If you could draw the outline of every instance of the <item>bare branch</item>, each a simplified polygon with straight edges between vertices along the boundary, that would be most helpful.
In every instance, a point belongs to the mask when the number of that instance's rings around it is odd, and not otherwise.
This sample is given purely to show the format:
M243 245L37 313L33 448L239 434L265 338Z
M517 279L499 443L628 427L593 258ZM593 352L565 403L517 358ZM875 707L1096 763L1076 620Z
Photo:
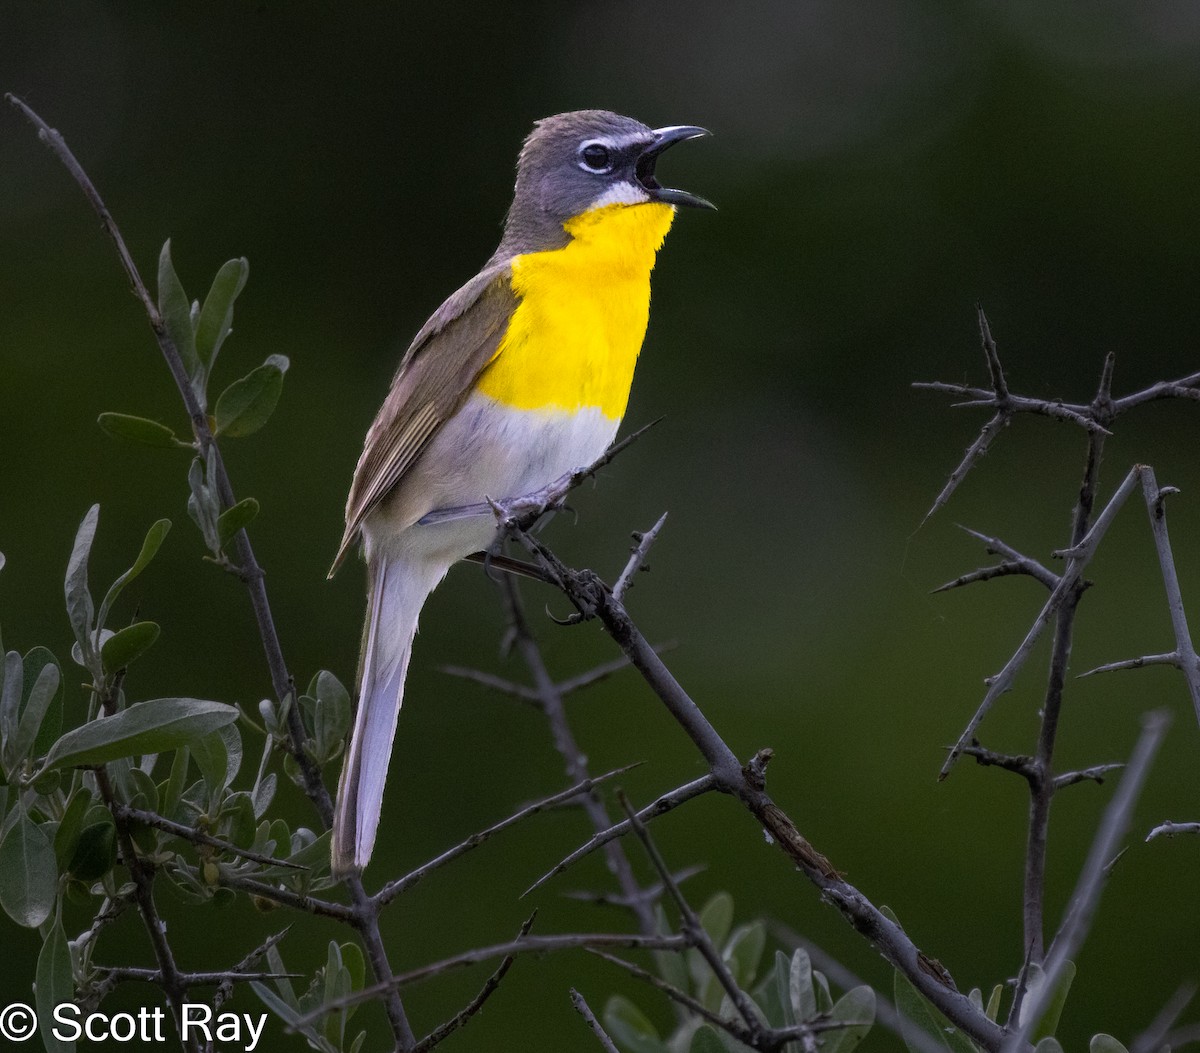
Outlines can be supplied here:
M242 973L247 971L270 950L277 945L290 930L290 925L269 937L233 967L233 972ZM233 985L231 981L223 981L214 993L213 1004L214 1011L218 1011L223 1003L232 995Z
M552 808L585 794L591 794L596 787L635 768L636 764L612 770L596 778L586 778L568 789L533 802L495 824L476 833L400 878L389 882L375 894L374 900L382 908L402 893L415 885L430 873L456 859L482 844L494 835L529 817Z
M1197 985L1192 982L1180 985L1146 1029L1134 1039L1130 1046L1130 1053L1156 1053L1165 1048L1172 1048L1165 1045L1166 1037L1177 1020L1197 993Z
M1158 382L1143 390L1116 400L1112 403L1114 416L1147 402L1167 398L1200 399L1200 373L1194 373L1177 380Z
M1180 666L1180 660L1176 651L1171 653L1150 655L1114 662L1099 666L1078 675L1080 679L1098 674L1116 671L1140 668L1153 665L1167 665Z
M331 918L352 925L357 925L359 914L355 908L309 895L297 893L289 889L231 872L222 866L219 873L219 881L221 885L246 892L252 895L307 913Z
M658 873L668 894L680 912L683 933L706 961L752 1034L756 1034L761 1028L752 1001L737 983L728 965L684 895L644 824L640 821L626 796L619 792L619 800L633 829Z
M632 586L635 575L640 571L649 569L644 565L650 549L665 523L668 514L665 511L652 528L643 533L635 531L632 535L635 543L630 558L613 587L613 592L616 599L621 600Z
M1116 514L1135 488L1142 470L1140 466L1134 466L1086 535L1063 554L1069 561L1055 587L1022 642L1001 671L989 679L985 696L944 763L938 778L945 779L985 716L1000 695L1009 690L1017 674L1027 660L1042 632L1053 617L1067 600L1068 596L1079 584L1083 572Z
M550 880L596 849L625 834L633 827L628 819L599 831L583 845L576 849L543 875L521 894L523 898L540 888ZM663 814L696 797L716 789L716 779L709 774L666 793L637 813L639 820L644 823Z
M1200 834L1200 822L1177 822L1168 820L1153 828L1146 837L1144 841L1148 842L1162 836L1173 837L1179 834Z
M988 553L1003 556L1008 561L1021 567L1023 572L1033 577L1052 590L1059 584L1060 576L1047 568L1037 560L1025 555L996 536L989 536L960 524L955 524L962 530L983 543Z
M1144 717L1142 733L1134 749L1116 792L1105 812L1078 880L1063 921L1044 960L1045 981L1027 1002L1022 1022L1004 1043L1005 1053L1022 1048L1033 1026L1039 1021L1055 992L1064 967L1075 955L1087 934L1107 876L1108 867L1128 826L1134 806L1169 723L1169 715L1164 711L1155 711Z
M446 675L468 680L491 690L505 694L524 702L539 706L539 697L537 692L526 686L486 672L472 668L453 665L442 665L438 670Z
M1123 762L1096 765L1088 768L1057 775L1053 780L1053 787L1055 791L1085 781L1093 781L1099 784L1103 783L1108 774L1114 771L1121 770L1125 766Z
M574 1007L584 1020L595 1035L605 1053L620 1053L597 1019L584 998L576 989L570 988L570 996Z
M127 820L151 826L197 844L215 848L235 855L247 860L268 866L289 868L302 871L308 869L301 865L240 848L231 842L212 836L201 830L175 822L154 812L118 805L119 812Z
M983 747L975 739L971 744L962 748L963 754L974 758L980 767L994 766L1020 775L1033 785L1041 780L1041 772L1033 756L1002 754Z
M1197 718L1200 721L1200 664L1190 634L1165 519L1165 496L1176 491L1172 488L1159 489L1152 467L1142 466L1143 491L1150 519L1151 529L1159 559L1160 567L1176 642L1175 653L1178 658L1178 665L1184 676Z
M922 524L928 521L940 508L944 507L978 459L984 455L999 432L1009 422L1009 415L1000 410L984 424L978 436L968 448L959 464L950 474L946 484L922 519Z
M592 954L617 966L636 978L659 990L681 1006L748 1045L754 1045L757 1034L736 1020L722 1018L690 995L636 964L600 950L590 950Z
M495 991L515 960L511 954L503 958L498 968L487 980L477 995L461 1010L453 1017L439 1026L418 1042L412 1053L423 1053L441 1043L444 1039L464 1025L469 1019L480 1011L485 1003ZM522 925L519 936L527 935L533 923L535 915L531 915Z

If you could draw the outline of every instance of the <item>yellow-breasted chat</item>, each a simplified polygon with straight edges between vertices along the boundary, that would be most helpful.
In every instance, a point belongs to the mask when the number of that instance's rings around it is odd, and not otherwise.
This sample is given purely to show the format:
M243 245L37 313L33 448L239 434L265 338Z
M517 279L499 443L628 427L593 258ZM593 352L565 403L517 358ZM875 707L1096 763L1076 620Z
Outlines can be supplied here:
M356 713L338 787L332 844L335 873L365 868L375 844L386 778L418 616L426 599L454 562L490 546L498 526L487 501L522 497L598 457L613 440L623 415L648 320L651 270L678 205L712 208L703 198L659 184L654 168L661 153L675 143L708 133L694 125L653 128L607 110L562 113L537 122L519 154L515 189L500 245L481 271L440 306L410 344L364 443L347 501L346 528L331 574L360 540L368 571L368 602L359 665Z

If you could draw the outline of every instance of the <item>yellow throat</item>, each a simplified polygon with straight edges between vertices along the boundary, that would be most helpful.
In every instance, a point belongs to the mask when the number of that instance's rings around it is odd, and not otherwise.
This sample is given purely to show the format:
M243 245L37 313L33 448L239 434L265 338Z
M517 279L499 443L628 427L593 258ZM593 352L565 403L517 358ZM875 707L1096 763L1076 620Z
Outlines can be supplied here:
M477 390L503 403L521 409L577 410L596 406L608 419L620 419L626 407L633 374L648 322L651 272L656 254L672 223L675 208L661 203L611 204L587 211L563 224L572 241L560 249L518 255L512 259L512 286L520 301L493 359L480 376Z

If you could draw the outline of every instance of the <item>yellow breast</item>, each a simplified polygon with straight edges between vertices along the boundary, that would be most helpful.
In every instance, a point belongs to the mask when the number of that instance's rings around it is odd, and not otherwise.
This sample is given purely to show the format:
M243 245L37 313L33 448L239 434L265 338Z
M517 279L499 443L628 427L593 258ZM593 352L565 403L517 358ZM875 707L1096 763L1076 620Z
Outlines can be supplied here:
M657 252L671 224L675 209L659 202L634 205L609 205L585 213L563 225L573 239L562 249L518 255L512 260L512 286L520 300L497 352L480 377L477 390L516 408L573 410L597 406L609 418L618 419L624 414L635 365L648 322L651 273Z

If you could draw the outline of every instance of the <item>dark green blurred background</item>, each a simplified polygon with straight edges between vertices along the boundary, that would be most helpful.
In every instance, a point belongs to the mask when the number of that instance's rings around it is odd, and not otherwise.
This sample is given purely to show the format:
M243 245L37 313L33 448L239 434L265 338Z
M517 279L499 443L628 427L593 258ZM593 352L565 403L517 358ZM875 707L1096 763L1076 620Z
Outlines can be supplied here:
M1016 391L1088 399L1105 352L1117 352L1117 392L1200 369L1194 291L1200 271L1200 17L1187 2L650 3L401 5L203 4L9 3L0 6L0 88L20 94L63 132L98 185L148 276L167 235L188 293L200 297L221 261L246 254L252 268L214 389L277 352L292 359L281 407L263 433L225 447L237 491L263 504L253 531L288 658L301 683L322 666L352 680L363 597L358 565L325 582L360 441L411 333L495 247L519 144L534 118L569 108L608 106L654 124L701 123L716 135L671 153L662 175L719 203L719 214L681 214L660 258L650 329L626 424L668 417L548 531L562 555L615 573L634 530L672 515L630 604L650 637L679 641L669 663L741 755L773 745L772 789L816 845L966 986L989 986L1018 969L1026 794L1016 779L963 765L945 785L933 779L944 753L1043 600L1036 585L1016 579L931 598L930 588L984 561L956 521L999 535L1042 559L1064 543L1085 445L1079 430L1042 419L1017 420L943 513L916 527L981 418L909 389L913 379L983 379L972 305L985 304ZM168 375L94 216L25 123L5 108L0 128L0 606L6 647L69 649L61 581L76 524L92 501L103 506L92 581L112 579L157 516L176 521L162 555L116 612L159 620L165 635L127 683L132 698L184 693L254 706L270 685L241 587L200 560L201 542L185 512L187 457L117 444L94 425L106 409L142 414L187 429ZM1099 1029L1129 1039L1197 968L1199 841L1140 842L1158 820L1200 818L1200 736L1178 676L1151 670L1070 684L1059 757L1063 767L1125 758L1147 708L1166 704L1176 718L1086 947L1061 1034L1070 1049ZM520 675L498 652L500 616L493 587L471 566L455 570L422 617L372 881L390 877L564 780L539 715L438 673L447 661ZM531 905L515 895L587 833L582 815L541 816L421 885L383 917L393 962L400 970L513 933ZM707 864L689 886L695 899L728 887L743 917L776 916L889 989L889 971L729 802L712 798L663 821L656 832L673 865ZM1091 570L1072 669L1172 646L1145 515L1131 505ZM521 963L454 1049L595 1049L566 998L574 984L597 1006L627 984L605 965L580 954ZM701 772L697 755L630 674L573 701L571 711L595 769L646 760L622 782L639 801ZM1186 598L1200 604L1200 406L1159 403L1121 421L1104 469L1106 493L1137 460L1183 490L1170 519ZM290 917L236 907L216 916L167 906L186 966L230 964ZM1049 922L1056 923L1111 787L1086 784L1058 799L1051 829ZM625 917L559 897L608 879L595 859L538 896L540 932L626 925ZM994 749L1032 749L1045 649L982 729ZM566 676L614 653L595 626L566 630L539 621L553 669ZM412 989L407 1004L419 1034L453 1011L482 982L482 971ZM37 941L8 927L0 1002L29 992ZM302 919L284 947L287 964L311 971L336 929ZM148 962L144 935L131 923L99 959ZM671 1015L651 992L633 992L667 1026ZM898 1040L878 1029L864 1049L897 1049ZM381 1048L382 1014L359 1016Z

